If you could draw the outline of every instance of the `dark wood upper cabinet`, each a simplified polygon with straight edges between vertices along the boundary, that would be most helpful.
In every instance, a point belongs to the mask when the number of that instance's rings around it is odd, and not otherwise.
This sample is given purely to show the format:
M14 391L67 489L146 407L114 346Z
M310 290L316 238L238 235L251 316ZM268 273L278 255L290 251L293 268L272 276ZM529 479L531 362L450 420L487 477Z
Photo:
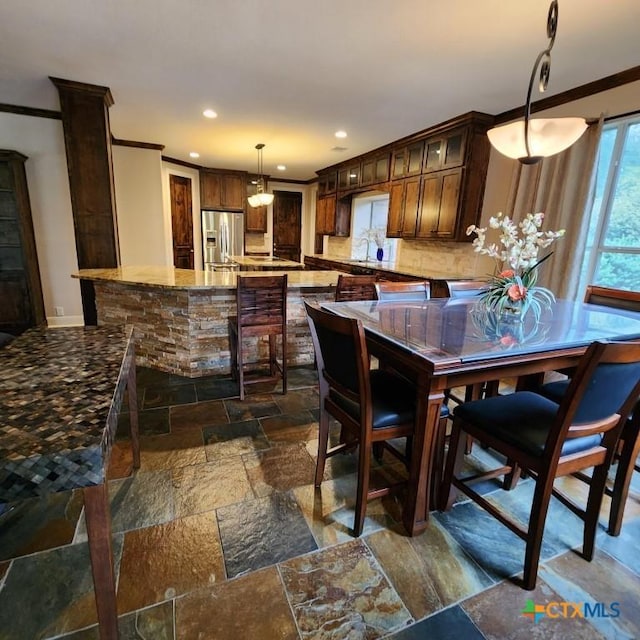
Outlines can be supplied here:
M419 175L422 171L422 167L424 147L424 141L421 140L395 150L393 154L393 159L392 178L397 179L415 175Z
M245 233L267 233L268 215L268 210L267 206L253 207L247 203L244 221L245 221L244 228ZM253 195L257 192L257 184L256 182L257 176L248 176L246 187L246 197Z
M200 199L201 209L210 209L236 211L245 211L247 192L246 186L247 176L246 172L228 173L215 170L203 169L200 172Z
M465 158L467 130L459 130L448 134L434 138L428 139L425 143L424 166L424 173L461 166L464 162Z
M350 234L351 220L351 195L339 198L335 195L318 197L316 204L316 220L315 231L317 235L330 235L342 237L348 237Z
M45 316L40 275L24 164L27 157L15 151L0 150L0 301L0 331L15 334L19 334L27 328L45 323Z

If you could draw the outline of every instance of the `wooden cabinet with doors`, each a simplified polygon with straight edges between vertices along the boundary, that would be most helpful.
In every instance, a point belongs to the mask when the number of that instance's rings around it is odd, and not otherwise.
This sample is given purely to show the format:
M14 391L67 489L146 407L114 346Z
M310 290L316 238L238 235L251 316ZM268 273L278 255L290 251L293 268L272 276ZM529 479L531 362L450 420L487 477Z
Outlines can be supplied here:
M392 162L392 178L397 179L415 175L419 175L422 171L423 156L424 148L424 141L420 140L394 150Z
M368 156L363 159L361 164L360 181L360 186L367 186L387 182L389 178L390 155L387 151L387 153Z
M454 132L428 139L425 141L424 165L423 169L424 173L461 166L464 162L465 156L465 147L467 135L467 130L462 129Z
M337 205L336 194L327 196L318 197L316 204L316 223L315 228L316 234L323 235L333 235L335 231L336 207Z
M335 193L337 188L337 170L329 170L318 175L318 195L321 196L328 194Z
M15 151L0 150L0 301L0 331L14 334L18 334L30 327L43 324L45 319L41 282L24 164L27 157Z
M389 212L387 224L387 237L415 237L415 232L419 210L421 181L420 175L415 177L398 180L392 182L390 190L389 207Z
M267 206L253 207L247 203L246 208L244 229L245 233L267 233L268 215L268 210ZM257 183L253 177L249 175L246 190L246 197L254 195L257 191ZM265 183L265 188L268 186Z
M423 176L422 196L420 206L420 211L414 237L421 238L434 238L449 239L455 237L462 176L462 169L454 169Z
M203 169L200 172L200 200L202 209L210 209L234 211L245 211L245 206L247 194L246 189L247 176L246 172L228 173L215 170Z
M351 228L351 212L352 194L343 195L339 194L337 195L331 195L317 198L316 205L316 222L315 231L317 235L331 235L341 237L349 237Z

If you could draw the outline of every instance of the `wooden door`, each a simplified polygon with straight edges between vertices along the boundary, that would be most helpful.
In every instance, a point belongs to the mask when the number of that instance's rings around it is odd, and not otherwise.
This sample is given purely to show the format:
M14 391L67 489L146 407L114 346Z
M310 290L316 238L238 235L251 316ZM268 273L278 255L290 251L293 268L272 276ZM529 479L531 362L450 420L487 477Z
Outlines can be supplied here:
M194 269L193 225L192 214L191 182L189 178L174 175L170 175L170 188L173 246L174 266L177 268Z
M273 216L273 256L299 262L301 255L301 221L302 195L296 192L274 191Z

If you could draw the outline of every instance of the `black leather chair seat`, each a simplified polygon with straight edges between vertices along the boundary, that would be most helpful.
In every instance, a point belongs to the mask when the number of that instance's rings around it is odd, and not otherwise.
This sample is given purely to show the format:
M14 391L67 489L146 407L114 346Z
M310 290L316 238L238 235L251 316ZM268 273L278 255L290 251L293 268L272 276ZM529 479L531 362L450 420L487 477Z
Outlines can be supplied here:
M370 374L371 389L372 395L373 429L382 428L403 422L412 421L415 415L416 389L403 378L384 370L373 370ZM329 397L341 408L358 422L360 418L360 405L348 399L332 389ZM449 409L443 404L441 411L441 417L448 417Z
M454 408L454 415L482 429L487 433L528 453L537 457L542 456L549 431L555 419L559 405L551 400L533 392L524 391L502 396L498 396L481 400L468 402ZM561 450L563 455L584 451L600 444L601 435L567 439Z

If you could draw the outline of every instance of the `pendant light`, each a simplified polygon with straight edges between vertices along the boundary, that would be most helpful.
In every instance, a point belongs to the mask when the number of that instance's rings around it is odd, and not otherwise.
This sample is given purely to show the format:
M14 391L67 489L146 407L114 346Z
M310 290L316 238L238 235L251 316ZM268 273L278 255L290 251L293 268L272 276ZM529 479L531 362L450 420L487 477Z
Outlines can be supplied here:
M258 143L255 148L258 152L258 170L257 189L257 193L248 197L248 202L250 206L255 207L270 205L273 201L275 195L265 192L264 187L263 170L262 151L265 146L263 143Z
M531 118L531 97L534 80L539 66L540 70L538 89L541 93L546 90L550 73L550 53L555 41L558 22L558 0L552 0L549 8L547 20L547 36L549 40L548 46L537 56L530 78L526 100L524 119L490 129L487 134L492 145L503 155L519 160L522 164L534 164L543 158L559 153L576 142L587 128L586 119L577 117L555 118Z

